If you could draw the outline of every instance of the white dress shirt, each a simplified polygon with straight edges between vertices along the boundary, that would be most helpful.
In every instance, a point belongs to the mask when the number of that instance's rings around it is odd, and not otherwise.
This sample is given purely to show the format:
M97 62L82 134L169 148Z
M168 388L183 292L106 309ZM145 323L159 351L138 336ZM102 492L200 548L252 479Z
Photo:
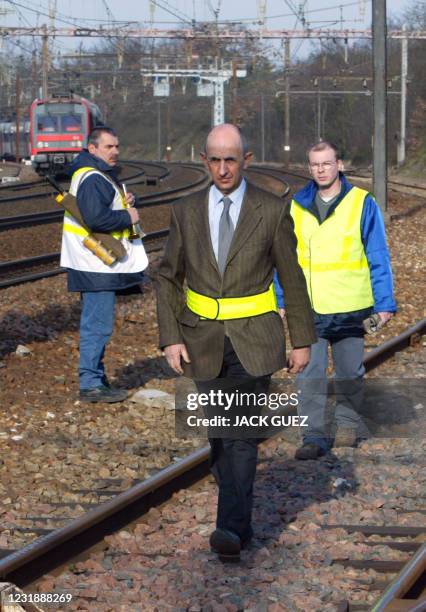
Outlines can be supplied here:
M238 188L226 196L214 185L211 186L209 194L208 215L209 213L209 224L211 240L216 260L218 259L219 228L220 218L222 214L224 206L222 201L224 197L229 197L232 202L229 209L229 213L233 223L234 229L236 228L246 188L246 182L244 177Z

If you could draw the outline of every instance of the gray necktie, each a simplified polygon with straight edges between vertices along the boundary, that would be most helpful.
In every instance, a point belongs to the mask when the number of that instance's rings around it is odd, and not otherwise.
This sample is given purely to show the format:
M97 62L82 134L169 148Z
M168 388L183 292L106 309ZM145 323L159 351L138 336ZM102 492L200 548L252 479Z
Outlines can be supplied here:
M223 274L228 254L234 231L233 223L229 211L232 200L228 197L223 197L223 210L220 218L219 225L218 257L218 267L221 274Z

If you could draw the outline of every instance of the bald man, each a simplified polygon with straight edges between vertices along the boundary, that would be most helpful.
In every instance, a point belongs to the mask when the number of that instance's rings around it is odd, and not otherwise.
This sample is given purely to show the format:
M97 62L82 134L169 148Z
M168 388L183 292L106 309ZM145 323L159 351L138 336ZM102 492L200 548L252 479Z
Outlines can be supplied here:
M226 388L227 394L241 389L248 393L266 393L271 374L285 366L285 344L282 321L278 313L272 280L275 267L286 292L286 310L292 348L288 360L289 372L300 373L309 362L310 346L316 339L310 305L303 273L297 261L295 236L288 208L281 199L250 184L242 175L252 157L238 129L228 123L211 129L201 157L211 176L212 185L203 192L189 196L172 209L170 234L158 275L157 295L160 344L171 367L177 373L194 379L199 393ZM238 428L232 428L231 433L221 432L218 437L209 437L211 449L211 468L219 487L216 528L210 537L210 545L223 561L235 561L253 536L251 521L254 481L256 469L258 437L239 433ZM242 412L248 417L260 413L257 406L245 405ZM214 414L212 400L205 413Z

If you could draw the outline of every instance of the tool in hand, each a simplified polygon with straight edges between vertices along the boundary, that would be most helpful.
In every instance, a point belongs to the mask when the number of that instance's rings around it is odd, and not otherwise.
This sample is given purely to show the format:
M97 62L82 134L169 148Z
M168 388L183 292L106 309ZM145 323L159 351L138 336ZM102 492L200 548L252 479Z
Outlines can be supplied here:
M145 234L144 233L141 228L139 223L134 223L136 224L132 224L130 233L129 238L129 240L135 240L141 238L143 238ZM124 196L127 196L127 189L125 183L122 183L122 185ZM124 201L126 208L130 208L132 206L128 204L124 198Z
M376 313L371 315L368 318L363 321L363 327L367 334L372 334L374 333L383 327L384 323L379 315L379 314Z

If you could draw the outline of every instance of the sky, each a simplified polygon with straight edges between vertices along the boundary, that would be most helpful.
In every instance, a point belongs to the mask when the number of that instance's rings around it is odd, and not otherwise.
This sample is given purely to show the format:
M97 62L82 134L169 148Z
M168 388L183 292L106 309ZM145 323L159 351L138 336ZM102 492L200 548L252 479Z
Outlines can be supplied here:
M165 0L0 0L0 23L4 26L34 26L49 22L49 5L53 6L56 2L56 27L65 27L73 25L97 27L101 25L107 26L113 20L122 22L129 21L138 22L136 27L157 27L163 29L187 27L192 18L198 21L213 21L217 18L219 22L234 21L243 23L249 27L257 27L258 11L259 5L266 5L266 27L273 29L301 29L303 18L311 28L340 28L341 24L346 28L365 29L371 26L371 0ZM398 17L413 0L387 0L387 9L388 17ZM304 55L313 43L306 41L296 44L297 55ZM63 50L75 47L70 39L62 39ZM85 46L91 42L86 39ZM4 15L4 11L11 11Z

